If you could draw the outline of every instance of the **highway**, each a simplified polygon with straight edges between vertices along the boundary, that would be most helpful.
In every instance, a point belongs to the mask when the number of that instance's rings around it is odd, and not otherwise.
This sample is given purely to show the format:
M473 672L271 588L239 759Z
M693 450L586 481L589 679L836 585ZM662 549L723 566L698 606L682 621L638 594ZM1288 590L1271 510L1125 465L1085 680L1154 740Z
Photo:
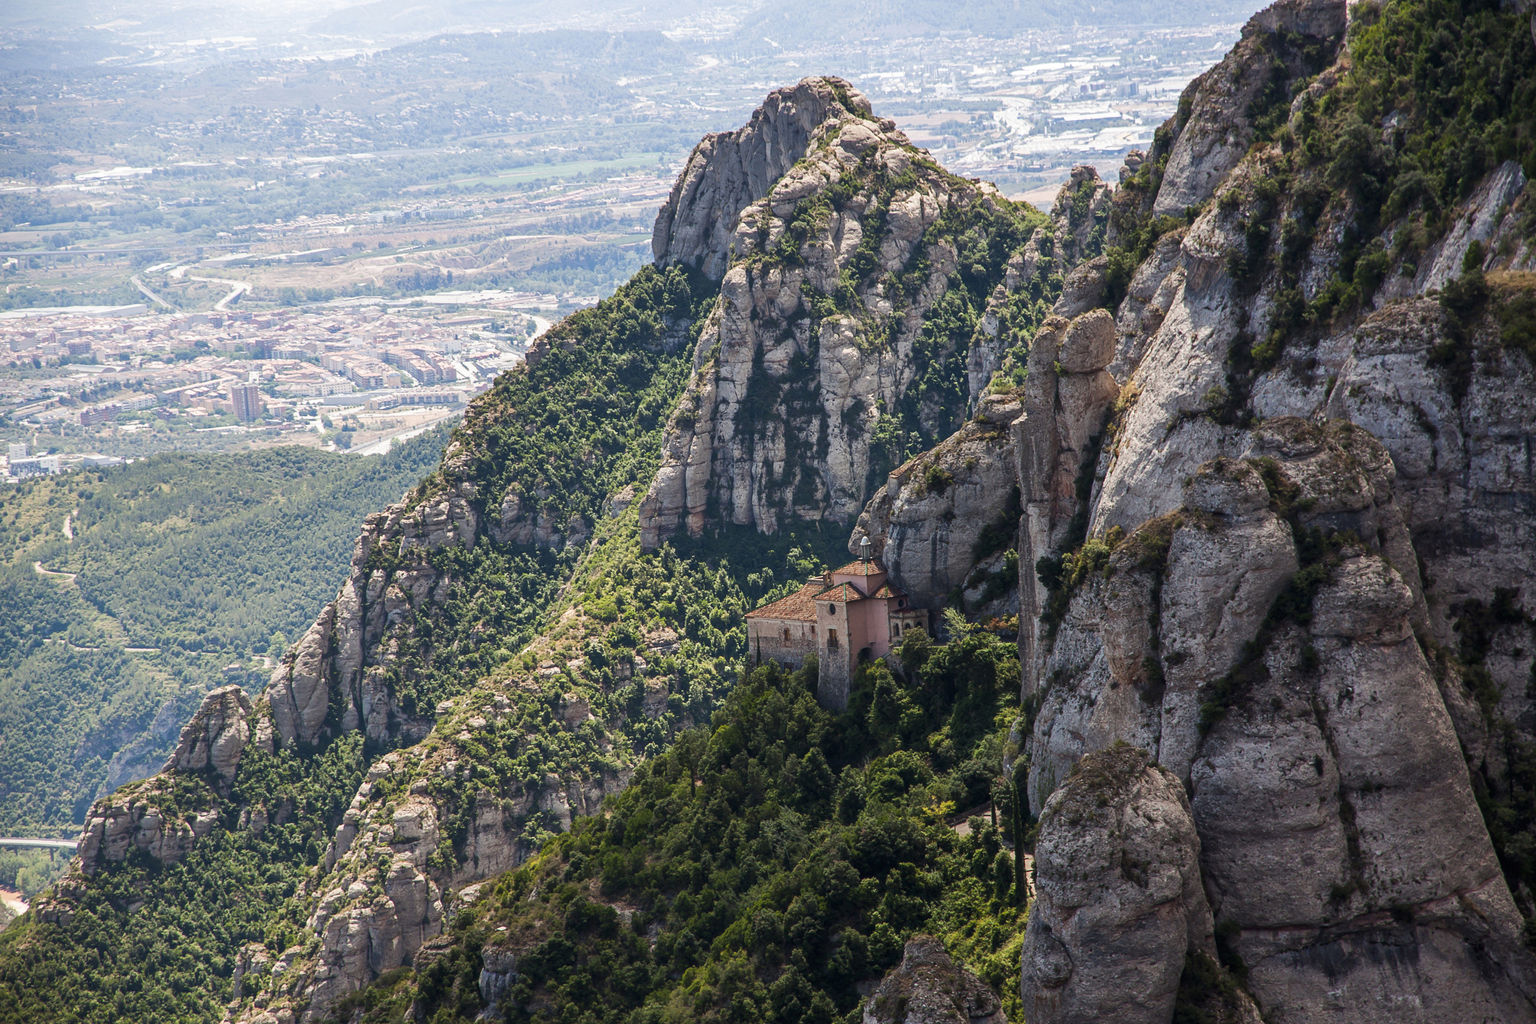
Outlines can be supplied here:
M77 842L73 840L58 840L23 837L0 837L0 847L37 848L56 849L74 852L77 846Z

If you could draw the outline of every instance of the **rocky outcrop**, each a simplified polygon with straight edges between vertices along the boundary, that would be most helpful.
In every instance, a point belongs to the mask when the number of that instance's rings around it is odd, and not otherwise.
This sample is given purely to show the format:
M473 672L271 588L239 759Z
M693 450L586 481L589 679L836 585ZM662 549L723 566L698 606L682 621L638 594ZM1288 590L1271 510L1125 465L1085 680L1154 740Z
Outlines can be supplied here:
M866 506L850 539L849 550L858 555L863 537L871 539L871 551L917 606L941 608L958 588L964 589L967 583L1000 571L1002 555L1014 542L1019 512L1011 425L1022 409L1017 398L1007 393L985 397L975 418L938 446L898 467ZM1016 586L1007 587L1009 597L1016 600Z
M1059 315L1048 319L1031 344L1021 415L1013 424L1015 468L1023 508L1018 543L1021 623L1037 623L1044 606L1044 588L1033 569L1039 561L1064 547L1083 498L1080 483L1096 462L1106 418L1121 389L1106 369L1115 354L1114 320L1104 309L1093 309L1069 321ZM1021 655L1027 673L1035 662L1034 629L1021 629Z
M396 703L386 676L398 653L387 637L409 628L408 617L444 604L451 581L432 566L431 553L449 545L473 546L480 528L472 484L451 484L412 504L399 504L368 518L354 550L351 571L338 596L287 654L260 698L253 703L237 685L212 691L181 733L178 746L156 777L128 786L96 802L89 813L79 842L79 875L88 879L107 863L121 860L137 849L165 865L181 862L193 843L219 826L219 795L227 796L243 755L251 745L269 754L281 747L312 748L326 738L359 729L377 743L424 736L431 719L405 714ZM272 820L285 818L289 808L244 808L240 827L260 829ZM212 787L205 800L187 803L177 775L204 774ZM55 919L70 915L70 886L63 886L47 909Z
M246 999L232 1009L231 1019L261 1023L324 1021L337 1001L362 989L386 971L430 960L451 915L469 903L475 884L520 865L551 831L568 831L577 817L596 812L605 798L626 786L636 758L617 748L613 709L593 706L608 700L589 661L571 655L600 645L607 623L580 615L573 608L524 650L536 675L514 668L441 705L428 741L386 753L372 764L337 826L306 890L311 907L304 933L317 941L281 951L252 944L244 955L254 964L283 966L253 972L244 982ZM536 777L493 773L483 762L487 749L519 754L535 743L567 742L559 733L590 733L595 725L614 731L600 743L605 764L572 764ZM671 630L656 630L628 659L604 662L605 668L664 706L675 679L665 665L680 640ZM520 715L539 692L538 679L564 678L572 690L561 695L552 717L530 735L522 735ZM489 978L487 992L510 983Z
M741 212L766 194L805 154L817 129L830 120L872 117L869 101L842 78L814 77L771 93L745 126L733 132L708 134L694 149L660 211L653 229L652 250L657 264L683 263L717 280L723 276L732 256L731 243Z
M477 980L477 990L485 1009L480 1015L489 1021L497 1018L502 1000L517 977L517 957L511 950L488 945L481 950L482 968Z
M1245 27L1240 41L1221 63L1195 80L1182 95L1179 116L1172 122L1173 137L1152 211L1160 215L1178 214L1211 198L1222 181L1248 151L1254 140L1253 114L1267 92L1281 101L1292 94L1296 82L1317 72L1330 61L1343 37L1346 21L1345 0L1281 0L1255 15Z
M1173 775L1152 764L1144 751L1121 744L1085 757L1042 809L1035 862L1036 898L1032 905L1022 956L1021 994L1025 1016L1033 1024L1094 1024L1103 1020L1129 1024L1164 1024L1171 1019L1187 953L1214 954L1213 919L1201 883L1199 838L1183 787Z
M125 787L92 807L78 842L77 853L80 873L89 878L109 862L120 862L136 849L142 851L163 864L175 864L182 860L195 841L207 835L218 823L218 809L210 797L207 806L198 809L177 811L168 780L159 776Z
M371 742L380 743L399 738L420 739L431 725L430 717L400 708L387 681L390 667L398 664L396 647L385 639L406 629L415 615L428 616L446 603L452 581L432 564L431 554L449 546L473 547L482 531L473 482L459 481L436 490L417 504L398 504L368 517L355 547L349 575L336 596L275 670L261 701L264 712L256 726L255 741L269 752L279 746L313 746L324 737L361 730ZM502 522L497 530L512 529Z
M963 424L1010 347L1024 339L1001 327L1010 290L1040 288L1054 261L1043 255L1023 213L991 188L947 175L888 122L834 103L812 132L803 157L736 221L719 301L695 347L695 374L667 428L661 468L640 505L642 544L649 549L679 531L699 536L709 525L740 524L773 534L786 519L822 519L851 524L892 463L881 466L881 432L943 438ZM930 317L943 294L964 283L987 309L977 327ZM982 236L962 239L950 225L967 222Z
M918 936L906 942L901 963L888 972L863 1006L862 1024L1003 1024L1006 1019L998 995L978 978L952 960L938 940L930 936Z
M1067 268L1091 260L1099 255L1108 226L1113 196L1112 188L1101 179L1096 168L1086 164L1073 167L1067 181L1060 190L1051 208L1051 218L1055 227L1055 250Z
M240 757L250 736L249 719L253 705L239 685L230 685L213 691L206 696L198 711L183 729L176 749L161 770L191 772L213 771L223 786L227 787L233 780Z
M388 754L373 765L349 807L322 860L324 886L305 927L321 939L316 957L294 961L293 971L303 980L296 993L301 1020L321 1020L337 999L358 990L387 970L411 964L415 953L442 931L449 895L473 882L518 866L536 848L522 837L522 828L531 813L543 811L554 815L562 830L569 829L574 816L594 812L606 795L620 788L623 778L565 779L552 775L532 786L508 779L500 790L454 783L473 776L471 761L459 743L484 739L495 730L496 702L476 713L453 716L456 724L480 723L455 733L430 753L413 748ZM499 701L501 717L511 711L510 701ZM443 856L443 843L451 843L454 856ZM448 833L451 828L463 829L456 843ZM391 797L403 783L404 795Z
M1473 789L1500 807L1512 757L1536 734L1528 596L1536 585L1533 364L1498 326L1503 304L1527 301L1530 242L1520 236L1526 187L1519 167L1496 166L1453 212L1415 264L1392 265L1372 303L1308 334L1281 313L1291 287L1310 301L1335 277L1355 212L1348 197L1328 198L1303 246L1255 255L1252 213L1280 151L1250 146L1257 53L1288 75L1337 43L1342 5L1290 3L1257 16L1228 60L1196 84L1150 158L1126 169L1115 209L1175 214L1220 196L1151 245L1116 310L1110 374L1120 387L1100 450L1073 467L1057 455L1045 387L1026 403L1016 443L1024 505L1020 571L1044 556L1045 579L1021 579L1025 691L1040 703L1028 747L1028 801L1048 814L1080 763L1122 742L1143 750L1187 790L1202 885L1222 937L1220 956L1273 1023L1378 1019L1519 1021L1536 1017L1536 965L1519 937L1531 896L1503 876ZM1024 990L1038 1000L1031 1021L1062 1011L1073 958L1033 934L1052 920L1043 897L1032 913ZM1465 311L1423 292L1460 276L1475 241L1492 284L1488 304ZM1076 316L1110 293L1089 263L1056 309ZM1293 179L1273 210L1276 225L1290 224L1307 183ZM1322 73L1290 115L1323 97L1345 72L1343 64ZM1085 947L1089 959L1134 951L1137 942L1119 937ZM1207 962L1167 949L1162 981ZM1081 437L1101 429L1103 411L1092 404L1069 425ZM1083 905L1104 913L1121 898L1108 891ZM1050 382L1031 352L1029 385ZM1043 892L1050 858L1042 848L1037 868ZM1065 486L1068 468L1082 468L1075 493Z
M1120 738L1153 751L1161 764L1187 779L1210 716L1211 691L1266 626L1277 599L1309 558L1316 574L1320 548L1347 538L1379 556L1402 579L1410 597L1408 628L1426 618L1416 560L1392 487L1395 474L1384 449L1364 431L1343 422L1324 427L1297 420L1276 420L1256 430L1250 460L1218 459L1200 468L1183 487L1185 504L1175 513L1149 522L1103 556L1103 570L1088 574L1044 636L1040 661L1026 677L1026 687L1041 694L1042 706L1034 729L1030 800L1039 807L1081 754Z
M1455 1020L1456 1007L1473 1007L1481 1019L1515 1020L1533 1011L1530 958L1519 942L1521 923L1481 821L1450 714L1419 641L1429 617L1409 528L1394 495L1395 470L1385 448L1354 424L1277 420L1253 429L1246 460L1219 459L1201 467L1185 485L1183 507L1142 527L1092 564L1045 644L1035 683L1042 701L1030 745L1029 799L1048 813L1082 757L1122 741L1137 745L1189 788L1204 887L1217 918L1230 928L1229 951L1248 966L1248 985L1270 1021L1360 1020L1407 998L1426 1020ZM1413 964L1383 958L1387 949L1412 947ZM1493 973L1474 966L1472 948L1500 964ZM1043 891L1046 854L1037 850L1037 880Z
M1195 815L1204 845L1202 867L1217 916L1237 925L1230 945L1249 968L1249 984L1272 1021L1351 1021L1371 1018L1407 1000L1420 1020L1521 1020L1536 1014L1536 978L1520 938L1521 922L1488 841L1446 708L1410 626L1416 597L1397 572L1383 559L1356 555L1344 561L1314 599L1311 630L1285 629L1276 637L1238 706L1212 728L1191 771ZM1255 799L1267 809L1255 817ZM1285 882L1274 875L1285 864Z

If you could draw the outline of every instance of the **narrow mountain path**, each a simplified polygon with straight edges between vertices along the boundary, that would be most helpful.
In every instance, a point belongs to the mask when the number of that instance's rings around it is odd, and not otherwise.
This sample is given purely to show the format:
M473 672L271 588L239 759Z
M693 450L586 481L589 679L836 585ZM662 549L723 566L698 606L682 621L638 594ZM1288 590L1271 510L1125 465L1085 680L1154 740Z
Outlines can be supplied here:
M78 574L69 572L59 571L46 569L42 566L40 561L34 561L33 566L36 573L43 576L62 578L67 579L71 584L75 582Z

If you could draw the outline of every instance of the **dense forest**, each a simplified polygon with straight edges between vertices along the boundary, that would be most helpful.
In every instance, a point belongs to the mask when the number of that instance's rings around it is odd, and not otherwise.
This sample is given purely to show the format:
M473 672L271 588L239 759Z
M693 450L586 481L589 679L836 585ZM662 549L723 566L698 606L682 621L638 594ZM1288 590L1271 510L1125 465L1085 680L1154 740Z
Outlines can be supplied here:
M583 1020L597 1022L737 1021L830 1022L859 1011L859 983L896 965L906 936L925 931L940 936L952 954L1004 993L1018 964L1027 879L1009 851L1022 826L1004 769L1011 729L1019 728L1018 663L1015 644L950 617L951 643L936 644L921 630L909 634L891 668L879 661L859 674L847 711L831 714L815 701L816 665L791 673L769 664L740 679L709 726L683 733L598 817L585 819L458 917L448 938L420 970L401 972L335 1008L337 1020L361 1010L363 1021L468 1020L486 1008L478 981L489 960L516 962L497 1012L508 1022L556 1022L579 1005Z
M259 690L273 662L343 580L358 521L368 512L396 499L436 465L448 433L444 427L398 447L385 456L359 458L290 447L233 455L158 455L121 467L24 481L0 494L0 715L0 834L74 837L91 802L107 790L157 770L205 691L232 681Z

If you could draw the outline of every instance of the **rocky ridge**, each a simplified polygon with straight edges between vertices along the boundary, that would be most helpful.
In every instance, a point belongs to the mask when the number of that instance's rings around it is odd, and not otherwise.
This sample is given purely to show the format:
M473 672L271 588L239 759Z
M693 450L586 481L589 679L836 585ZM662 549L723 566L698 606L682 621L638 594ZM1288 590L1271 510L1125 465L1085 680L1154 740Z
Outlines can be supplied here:
M693 150L659 213L653 229L653 254L657 264L684 263L717 280L723 277L735 253L732 244L741 213L771 190L807 152L813 140L828 122L849 118L874 120L868 99L846 82L835 78L807 78L795 86L772 91L744 126L733 132L708 134Z
M1084 765L1124 744L1142 750L1187 791L1195 873L1217 924L1217 957L1269 1021L1528 1019L1536 1012L1536 965L1521 936L1531 894L1497 857L1479 803L1508 791L1510 766L1532 734L1528 594L1533 593L1532 358L1511 341L1501 310L1530 292L1529 189L1516 163L1497 164L1466 196L1413 266L1392 249L1380 291L1310 337L1286 320L1293 287L1309 302L1335 286L1359 200L1340 194L1307 211L1308 169L1277 200L1282 216L1315 221L1315 234L1288 252L1254 226L1282 152L1249 133L1263 106L1243 83L1254 48L1277 53L1276 28L1339 42L1343 4L1288 3L1256 16L1227 62L1193 84L1179 116L1123 175L1110 237L1145 254L1115 287L1108 264L1083 266L1056 309L1079 317L1087 301L1113 302L1114 334L1103 397L1066 416L1078 438L1102 432L1102 450L1030 441L1032 411L1057 409L1037 395L1014 428L1024 509L1019 562L1040 570L1021 579L1025 692L1040 705L1027 746L1027 799L1042 819L1037 862L1041 892L1024 955L1024 996L1041 1020L1095 1019L1117 1003L1130 956L1166 1021L1191 942L1135 940L1144 921L1108 871L1093 895L1050 898L1051 889L1083 882L1051 849L1092 850L1137 838L1129 827L1113 842L1061 812ZM1349 75L1343 54L1291 103L1286 130L1299 137L1311 107ZM1112 941L1047 941L1045 932L1079 923L1074 906L1105 914ZM1162 800L1117 782L1106 804L1155 817ZM1488 299L1467 314L1454 296L1487 274ZM1032 348L1029 384L1044 391ZM1034 344L1048 352L1057 321Z
M918 935L906 943L900 964L891 970L869 996L862 1014L863 1024L1004 1024L1006 1019L1000 1001L990 987L954 962L936 938Z
M641 503L642 544L651 549L676 533L698 536L711 526L734 524L773 534L786 520L824 518L852 524L877 480L901 461L902 433L937 441L963 423L949 409L974 408L1009 350L1026 337L1039 303L1063 268L1052 234L993 189L946 174L889 122L869 115L866 102L838 79L807 79L792 94L816 93L829 116L809 135L803 156L735 221L719 303L695 347L695 374L667 430L661 468ZM687 174L704 180L737 181L737 148L724 153L708 139L691 158ZM713 214L689 210L687 198L727 190L724 186L682 190L657 225L706 220ZM1096 180L1083 182L1087 199L1099 199ZM682 258L658 246L658 258ZM701 259L713 266L713 247Z

